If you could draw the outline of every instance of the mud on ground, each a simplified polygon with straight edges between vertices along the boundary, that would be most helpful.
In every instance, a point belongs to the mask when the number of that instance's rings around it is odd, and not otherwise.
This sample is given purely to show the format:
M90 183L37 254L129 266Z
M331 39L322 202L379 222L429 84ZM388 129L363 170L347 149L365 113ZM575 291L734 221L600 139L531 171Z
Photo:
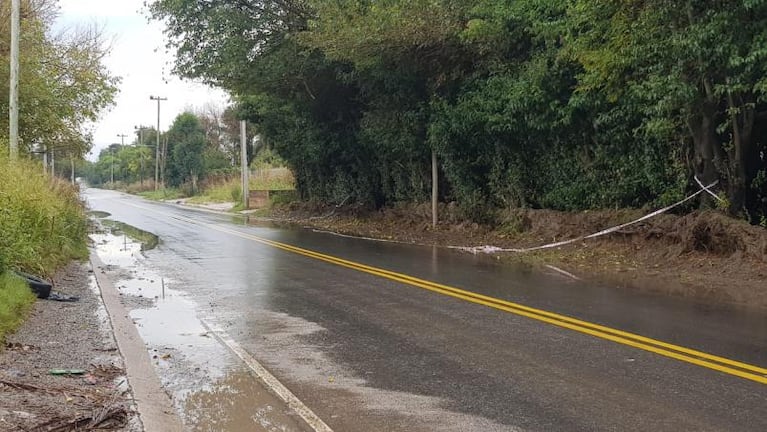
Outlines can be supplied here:
M608 283L622 288L689 298L709 304L744 306L767 311L767 229L730 218L716 211L702 211L683 216L663 215L598 239L582 241L562 247L527 253L502 252L498 256L505 261L526 263L533 266L553 265L586 280ZM294 203L272 210L273 216L291 223L351 235L412 243L467 247L491 245L503 248L527 248L588 235L641 217L646 213L638 210L617 210L574 212L523 209L506 212L497 226L486 226L462 220L455 206L442 205L440 209L441 221L435 230L431 227L430 205L408 205L372 212L358 207L337 208Z
M73 263L58 273L54 281L54 291L79 297L79 302L67 303L45 300L38 300L29 319L0 349L0 431L87 431L91 430L140 431L141 427L134 413L120 358L100 298L94 290L94 283L87 264ZM86 373L75 375L51 375L53 369L81 369Z

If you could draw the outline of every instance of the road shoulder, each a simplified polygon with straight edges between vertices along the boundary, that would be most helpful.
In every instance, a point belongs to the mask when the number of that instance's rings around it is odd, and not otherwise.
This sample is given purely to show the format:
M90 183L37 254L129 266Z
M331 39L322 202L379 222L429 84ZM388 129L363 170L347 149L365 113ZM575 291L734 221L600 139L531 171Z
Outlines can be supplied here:
M123 361L117 349L88 263L72 263L57 274L53 281L55 291L78 297L78 302L37 301L29 318L16 333L8 337L8 342L0 351L0 431L39 430L71 430L91 424L107 430L132 432L141 431L141 424L135 411L133 399L124 377Z
M164 431L171 432L183 430L181 421L174 409L170 399L163 389L152 365L144 343L139 334L127 311L120 301L118 292L103 270L104 265L96 254L91 252L91 262L94 270L94 274L100 288L103 300L111 321L115 339L126 364L127 379L133 391L138 411L145 429L149 431Z

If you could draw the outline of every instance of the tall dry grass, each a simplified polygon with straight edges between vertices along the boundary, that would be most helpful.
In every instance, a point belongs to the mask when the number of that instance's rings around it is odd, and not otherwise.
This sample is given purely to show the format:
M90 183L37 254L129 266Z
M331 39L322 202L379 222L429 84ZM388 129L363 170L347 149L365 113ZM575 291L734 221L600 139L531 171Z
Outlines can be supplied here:
M21 270L49 277L56 269L74 259L87 257L86 237L87 231L85 210L79 197L77 188L67 182L50 177L42 172L40 165L23 158L13 162L9 160L7 147L0 142L0 341L22 322L34 301L34 296L22 280L12 276L12 270Z
M7 152L3 151L0 154L0 271L12 269L21 269L36 273L48 274L74 258L82 258L87 256L86 239L86 215L76 187L65 181L53 178L43 173L40 165L24 159L10 163Z

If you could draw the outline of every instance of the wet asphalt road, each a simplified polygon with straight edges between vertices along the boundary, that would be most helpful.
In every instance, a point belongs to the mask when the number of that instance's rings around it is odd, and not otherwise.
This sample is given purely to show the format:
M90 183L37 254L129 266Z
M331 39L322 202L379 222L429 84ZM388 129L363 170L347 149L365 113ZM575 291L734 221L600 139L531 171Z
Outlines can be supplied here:
M290 230L246 224L242 219L159 204L112 192L89 189L87 197L91 209L110 213L112 218L160 236L160 247L146 254L148 260L170 278L198 305L197 315L220 325L336 431L521 430L559 431L636 430L767 431L767 385L588 335L275 248L216 228L252 235L627 331L761 367L767 367L767 314L731 309L721 309L575 281L562 276L497 265L492 258L468 255L443 249L366 241L301 230Z

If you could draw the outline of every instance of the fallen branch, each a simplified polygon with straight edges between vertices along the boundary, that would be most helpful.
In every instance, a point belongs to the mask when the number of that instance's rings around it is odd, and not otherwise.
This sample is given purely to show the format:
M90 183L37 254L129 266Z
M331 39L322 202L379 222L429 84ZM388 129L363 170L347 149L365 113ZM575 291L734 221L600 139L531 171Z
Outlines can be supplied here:
M106 396L100 393L94 392L84 392L71 388L45 388L27 384L14 382L3 379L0 379L0 385L6 386L13 389L31 392L42 392L53 395L60 394L66 394L86 399L92 402L103 402L106 398Z
M128 416L124 407L119 406L107 407L94 412L91 416L81 416L74 419L54 419L41 424L29 430L33 432L60 432L83 431L88 431L120 428L126 425Z

